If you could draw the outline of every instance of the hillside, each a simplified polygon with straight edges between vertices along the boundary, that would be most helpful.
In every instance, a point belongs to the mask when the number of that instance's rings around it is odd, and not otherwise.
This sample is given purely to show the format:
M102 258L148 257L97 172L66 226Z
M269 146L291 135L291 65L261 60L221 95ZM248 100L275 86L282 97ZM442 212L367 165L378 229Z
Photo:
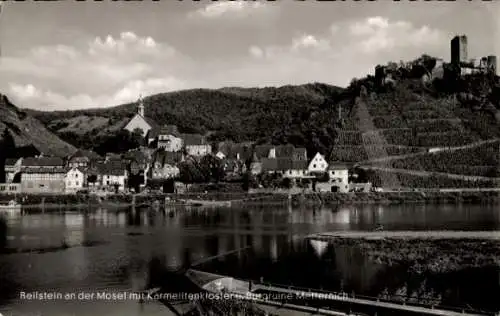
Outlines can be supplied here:
M311 153L317 150L328 153L336 135L334 129L338 110L333 106L343 98L343 89L325 84L310 84L300 86L287 86L276 88L223 88L218 90L198 89L153 95L144 99L146 116L153 119L159 124L176 124L181 132L189 133L194 132L203 134L210 132L210 141L230 139L237 141L254 140L260 142L289 143L306 147ZM95 149L124 127L130 117L136 113L136 104L132 103L104 109L54 112L29 112L62 138L76 146Z
M466 167L478 153L473 149L459 153L469 157L447 165L440 160L413 161L412 155L427 153L430 149L468 145L471 149L485 141L500 138L500 89L498 77L484 73L462 76L456 75L456 69L452 68L433 72L436 63L433 58L425 55L415 61L391 66L390 79L371 76L355 80L345 89L319 83L275 88L241 88L229 87L216 90L198 89L153 95L145 99L146 115L160 124L177 124L181 132L209 133L211 141L227 140L242 141L251 140L260 143L291 144L307 148L310 157L318 151L327 155L331 161L350 162L366 167L371 165L371 177L373 182L385 187L418 186L489 186L494 179L482 179L498 174L494 161L485 161ZM112 144L116 134L136 111L135 103L105 109L55 112L30 112L63 139L77 146L94 149L101 144ZM479 178L457 178L456 175L478 176ZM385 159L394 156L402 159ZM431 73L439 74L432 78Z
M20 147L32 145L42 153L46 155L66 156L76 151L75 147L65 142L51 132L40 122L35 118L21 110L10 102L6 96L0 94L0 132L7 128L14 139L16 147Z

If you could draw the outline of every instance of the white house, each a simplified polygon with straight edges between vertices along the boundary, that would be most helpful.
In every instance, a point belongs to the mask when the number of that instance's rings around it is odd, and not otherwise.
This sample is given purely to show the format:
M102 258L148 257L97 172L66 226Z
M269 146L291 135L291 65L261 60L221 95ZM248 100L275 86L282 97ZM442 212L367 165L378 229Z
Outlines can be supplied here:
M174 178L178 176L180 172L178 165L184 158L181 152L158 151L154 157L153 165L151 175L153 179L163 179Z
M216 154L215 156L219 159L222 160L226 158L226 156L223 152L219 150Z
M128 171L127 173L126 165L120 162L110 162L106 163L97 165L97 169L102 187L106 188L109 190L113 190L117 187L119 191L124 191L125 189L126 180L128 176Z
M191 156L196 156L201 157L209 154L213 151L211 145L207 143L205 139L202 135L194 134L183 134L182 136L186 150L187 154Z
M308 166L308 172L311 173L318 172L318 173L327 171L328 165L328 164L324 156L319 153L317 153L311 161Z
M67 171L65 178L65 192L69 193L74 192L75 192L84 188L85 186L85 174L82 169L81 169L77 167L73 167Z
M329 182L335 186L337 187L337 192L340 192L345 193L349 191L348 168L347 166L343 165L331 164L328 168Z
M158 140L157 147L169 152L178 152L182 150L183 144L183 139L181 138L176 126L174 125L164 125L158 133Z

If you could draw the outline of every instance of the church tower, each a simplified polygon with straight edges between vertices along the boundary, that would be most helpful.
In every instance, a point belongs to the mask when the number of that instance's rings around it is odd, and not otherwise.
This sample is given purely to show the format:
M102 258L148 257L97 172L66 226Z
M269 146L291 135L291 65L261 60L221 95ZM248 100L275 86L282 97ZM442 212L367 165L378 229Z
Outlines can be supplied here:
M138 114L144 118L145 117L144 114L144 103L141 95L138 100L139 105L138 106Z

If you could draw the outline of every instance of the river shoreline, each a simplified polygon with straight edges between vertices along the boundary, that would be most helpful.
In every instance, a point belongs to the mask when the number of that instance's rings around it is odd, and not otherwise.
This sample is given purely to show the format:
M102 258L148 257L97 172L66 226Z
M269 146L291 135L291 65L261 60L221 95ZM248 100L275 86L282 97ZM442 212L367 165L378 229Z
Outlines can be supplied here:
M373 265L385 267L388 278L392 281L374 290L373 294L379 298L410 303L423 303L439 306L478 306L487 311L497 311L500 306L497 302L498 289L495 277L500 273L500 233L496 232L476 231L443 231L439 232L411 231L384 231L380 232L350 232L343 235L339 232L320 234L309 238L315 240L326 242L330 246L359 250ZM470 280L477 280L484 287L478 288L480 295L460 296L459 293L468 291ZM447 290L443 290L442 284L451 284ZM487 282L493 278L492 284Z
M500 192L490 191L476 191L454 192L430 191L426 192L412 191L399 192L321 193L300 193L296 194L276 193L225 193L215 192L192 194L114 194L105 196L72 194L19 194L15 195L1 194L0 200L3 204L15 198L25 208L33 208L56 209L64 207L82 209L92 206L110 208L134 206L138 207L161 206L180 206L184 205L197 206L227 207L232 206L282 205L303 206L334 205L365 204L446 204L469 203L477 204L488 203L496 203L500 201Z

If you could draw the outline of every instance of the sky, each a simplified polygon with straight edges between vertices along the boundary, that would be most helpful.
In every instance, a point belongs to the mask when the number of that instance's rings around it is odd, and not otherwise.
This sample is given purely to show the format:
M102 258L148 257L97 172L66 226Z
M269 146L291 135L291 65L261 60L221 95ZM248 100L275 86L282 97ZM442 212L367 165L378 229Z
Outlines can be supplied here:
M4 2L0 20L0 41L2 53L0 60L0 91L20 107L42 110L69 110L113 106L138 100L138 96L193 88L254 87L293 85L316 82L346 87L352 79L372 74L376 65L399 60L409 61L424 53L450 60L449 42L455 34L467 34L470 58L493 54L500 55L500 1L460 0L453 2L402 1L396 2L391 0L330 2L280 0L274 1L176 1L172 0L100 2L67 0L55 2Z

